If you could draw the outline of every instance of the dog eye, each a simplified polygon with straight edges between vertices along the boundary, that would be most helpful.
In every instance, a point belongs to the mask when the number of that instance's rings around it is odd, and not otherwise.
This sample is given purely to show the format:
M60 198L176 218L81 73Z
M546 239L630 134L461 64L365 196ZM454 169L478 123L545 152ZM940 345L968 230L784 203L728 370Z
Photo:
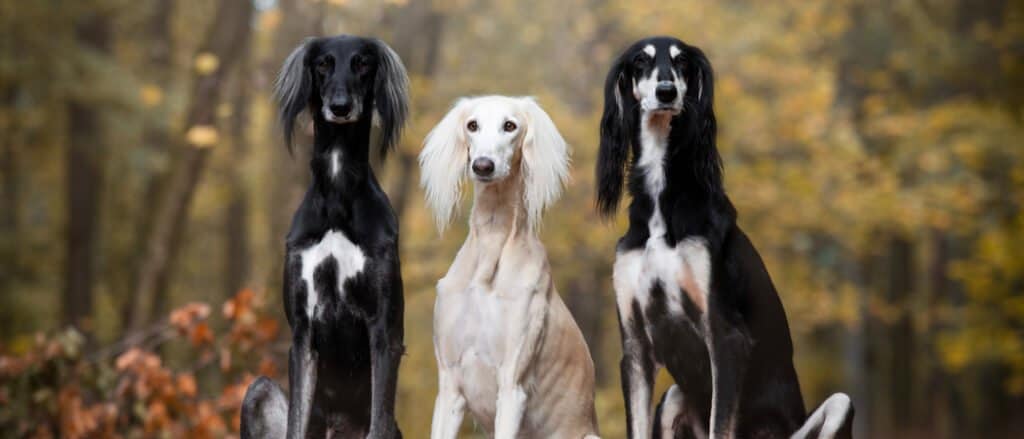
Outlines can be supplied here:
M478 123L475 121L469 121L467 125L467 129L471 132L476 132L478 129Z
M361 56L355 56L352 61L352 70L357 73L365 73L368 69L369 65L365 58Z
M517 127L517 126L514 122L510 121L506 121L504 124L504 131L509 132L515 131Z
M642 54L638 54L634 57L633 61L634 65L638 67L643 67L647 65L648 60L646 56Z
M317 63L316 67L317 71L321 74L327 74L330 69L330 60L327 58L323 58Z

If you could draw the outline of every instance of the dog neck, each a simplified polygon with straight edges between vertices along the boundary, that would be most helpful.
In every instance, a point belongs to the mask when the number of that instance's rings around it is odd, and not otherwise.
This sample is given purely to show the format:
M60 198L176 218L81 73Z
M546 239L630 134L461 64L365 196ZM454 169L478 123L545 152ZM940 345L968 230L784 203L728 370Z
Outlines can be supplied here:
M367 114L356 122L345 124L337 124L326 122L319 114L314 121L314 146L310 166L313 177L313 184L320 193L327 195L346 192L359 189L372 176L369 164L370 118Z
M500 235L510 239L529 231L529 227L526 209L523 200L523 194L524 186L518 166L514 166L512 173L501 181L488 184L475 183L474 188L475 194L474 203L470 219L470 233L474 235Z

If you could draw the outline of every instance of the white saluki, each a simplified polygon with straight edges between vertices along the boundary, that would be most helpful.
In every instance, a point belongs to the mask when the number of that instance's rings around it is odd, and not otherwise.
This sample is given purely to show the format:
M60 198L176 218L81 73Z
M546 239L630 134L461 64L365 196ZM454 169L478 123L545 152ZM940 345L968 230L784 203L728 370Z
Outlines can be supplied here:
M497 439L528 438L597 438L594 404L594 365L580 330L554 288L546 252L536 233L543 209L559 196L568 173L568 147L550 118L532 98L487 96L461 99L427 137L419 160L422 171L421 182L442 232L458 208L463 180L468 173L475 182L475 200L469 224L469 235L445 277L438 282L434 318L434 343L439 372L439 390L435 405L431 437L435 439L456 438L466 408L480 425Z

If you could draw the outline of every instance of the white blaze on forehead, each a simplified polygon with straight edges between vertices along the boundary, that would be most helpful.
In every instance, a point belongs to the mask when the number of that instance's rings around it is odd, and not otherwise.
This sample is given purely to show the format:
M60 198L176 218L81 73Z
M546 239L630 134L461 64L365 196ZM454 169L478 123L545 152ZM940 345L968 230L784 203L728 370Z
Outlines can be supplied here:
M643 49L643 51L651 57L655 57L656 53L656 48L651 44L647 44Z
M365 264L365 257L361 249L345 237L341 232L332 230L327 232L319 242L301 251L301 276L306 285L306 311L309 318L314 319L320 296L328 294L339 294L341 300L344 300L343 286L345 281L361 272ZM316 268L326 259L333 256L337 265L337 292L329 291L317 291L314 276Z
M669 50L671 58L676 58L681 52L681 50L676 45L672 45Z

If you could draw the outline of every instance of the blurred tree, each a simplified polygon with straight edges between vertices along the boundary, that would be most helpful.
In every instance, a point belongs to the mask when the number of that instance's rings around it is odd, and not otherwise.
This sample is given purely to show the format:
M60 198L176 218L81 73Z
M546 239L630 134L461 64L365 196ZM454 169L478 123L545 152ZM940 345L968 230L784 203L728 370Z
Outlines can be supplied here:
M140 266L138 278L134 293L138 305L132 315L132 328L140 328L156 314L160 314L159 305L164 301L162 297L166 292L166 279L172 269L190 203L205 165L210 148L219 143L219 136L214 124L214 116L227 75L236 64L245 45L249 43L253 5L249 0L221 0L204 44L194 58L195 77L189 107L185 121L184 146L176 160L165 194L156 207L156 216Z

